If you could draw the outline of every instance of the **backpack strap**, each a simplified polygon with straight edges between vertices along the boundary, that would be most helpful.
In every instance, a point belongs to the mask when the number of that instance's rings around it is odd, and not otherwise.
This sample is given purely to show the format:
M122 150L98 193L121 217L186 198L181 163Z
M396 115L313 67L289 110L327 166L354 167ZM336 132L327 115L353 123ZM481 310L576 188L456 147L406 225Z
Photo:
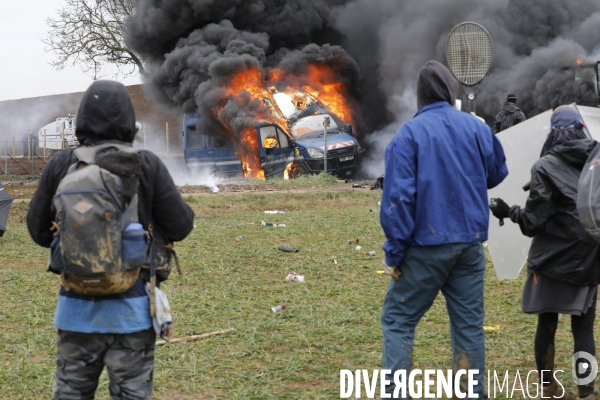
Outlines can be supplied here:
M74 151L80 162L87 164L93 164L97 153L106 149L113 148L119 151L122 151L130 153L134 153L140 150L130 145L113 143L107 143L103 144L89 146L83 146L77 147Z

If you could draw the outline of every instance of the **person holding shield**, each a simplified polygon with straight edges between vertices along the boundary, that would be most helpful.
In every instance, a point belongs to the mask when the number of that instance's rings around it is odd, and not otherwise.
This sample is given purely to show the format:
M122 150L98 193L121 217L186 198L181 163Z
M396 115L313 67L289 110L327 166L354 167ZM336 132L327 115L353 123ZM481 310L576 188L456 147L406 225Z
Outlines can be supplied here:
M544 397L591 400L595 398L593 381L578 386L579 396L566 392L554 378L555 336L559 314L570 315L572 332L574 339L574 353L583 352L595 356L595 345L593 328L595 317L597 286L600 281L600 244L593 239L580 223L576 206L578 182L583 166L598 142L586 138L580 116L574 107L565 105L557 108L551 118L551 130L542 148L541 157L532 167L529 196L524 208L517 205L511 207L500 198L492 199L490 208L494 216L500 219L509 218L519 225L523 234L533 238L527 261L527 277L523 292L522 307L523 312L538 315L538 321L534 344L535 358ZM588 376L590 372L578 373L578 379ZM587 361L578 357L576 366ZM589 370L589 366L580 371Z

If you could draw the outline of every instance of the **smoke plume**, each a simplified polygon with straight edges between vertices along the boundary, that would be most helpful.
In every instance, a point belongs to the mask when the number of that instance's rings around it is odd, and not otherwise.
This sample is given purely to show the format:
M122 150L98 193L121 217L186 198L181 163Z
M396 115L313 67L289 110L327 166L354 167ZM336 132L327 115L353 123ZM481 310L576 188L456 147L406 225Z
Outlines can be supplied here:
M596 0L463 0L448 2L433 0L285 0L155 0L137 2L134 15L128 23L126 43L142 56L148 67L147 91L162 104L188 112L200 111L201 115L215 115L205 122L218 130L229 124L237 135L257 120L268 118L268 109L252 97L228 92L224 87L242 71L258 71L254 78L265 81L273 80L274 87L292 82L302 88L312 65L328 66L331 70L319 76L319 85L337 81L343 83L359 138L370 147L370 174L382 173L383 150L399 125L416 112L416 82L420 67L431 58L445 63L444 51L448 34L455 25L467 21L479 23L487 29L493 41L494 59L488 74L480 86L477 101L477 113L489 122L501 108L507 93L517 93L519 106L529 118L549 108L573 101L584 103L594 100L595 89L583 80L576 80L562 68L575 65L576 61L595 62L600 59L600 3ZM284 74L273 77L272 69L283 70Z

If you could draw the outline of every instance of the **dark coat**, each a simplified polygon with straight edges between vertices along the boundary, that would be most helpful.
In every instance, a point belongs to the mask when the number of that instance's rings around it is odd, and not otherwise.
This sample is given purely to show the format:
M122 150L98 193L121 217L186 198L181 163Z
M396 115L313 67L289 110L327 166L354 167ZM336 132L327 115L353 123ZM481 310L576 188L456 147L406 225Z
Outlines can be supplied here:
M567 142L552 149L548 154L537 161L532 168L530 193L525 208L514 206L510 208L510 217L513 222L518 223L523 234L533 238L527 262L528 272L546 276L558 280L582 286L598 285L600 278L600 245L588 234L579 221L576 205L578 181L583 167L589 155L597 144L594 140L584 139Z
M183 240L192 230L194 213L182 198L167 169L160 159L150 151L141 150L142 170L138 192L138 212L139 222L147 229L149 222L153 223L157 243L163 243ZM80 143L87 145L109 142L122 143L131 143L135 135L135 115L128 92L124 86L110 81L95 81L84 95L78 113L76 134ZM69 166L78 160L72 148L59 151L50 159L43 172L27 213L27 226L32 239L40 246L49 247L54 233L50 230L54 217L52 206L52 199L62 178L66 175Z
M509 128L517 124L526 120L524 113L513 103L507 101L504 105L503 110L498 113L495 118L494 130L496 134L501 131Z

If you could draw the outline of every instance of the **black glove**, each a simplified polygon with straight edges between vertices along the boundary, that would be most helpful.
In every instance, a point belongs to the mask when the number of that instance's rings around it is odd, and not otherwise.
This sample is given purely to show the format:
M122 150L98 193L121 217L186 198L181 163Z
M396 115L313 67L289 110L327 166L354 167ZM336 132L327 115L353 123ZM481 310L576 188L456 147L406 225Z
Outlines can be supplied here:
M490 209L493 215L500 220L500 224L503 225L503 219L509 217L510 206L506 202L500 198L492 198L490 202Z

